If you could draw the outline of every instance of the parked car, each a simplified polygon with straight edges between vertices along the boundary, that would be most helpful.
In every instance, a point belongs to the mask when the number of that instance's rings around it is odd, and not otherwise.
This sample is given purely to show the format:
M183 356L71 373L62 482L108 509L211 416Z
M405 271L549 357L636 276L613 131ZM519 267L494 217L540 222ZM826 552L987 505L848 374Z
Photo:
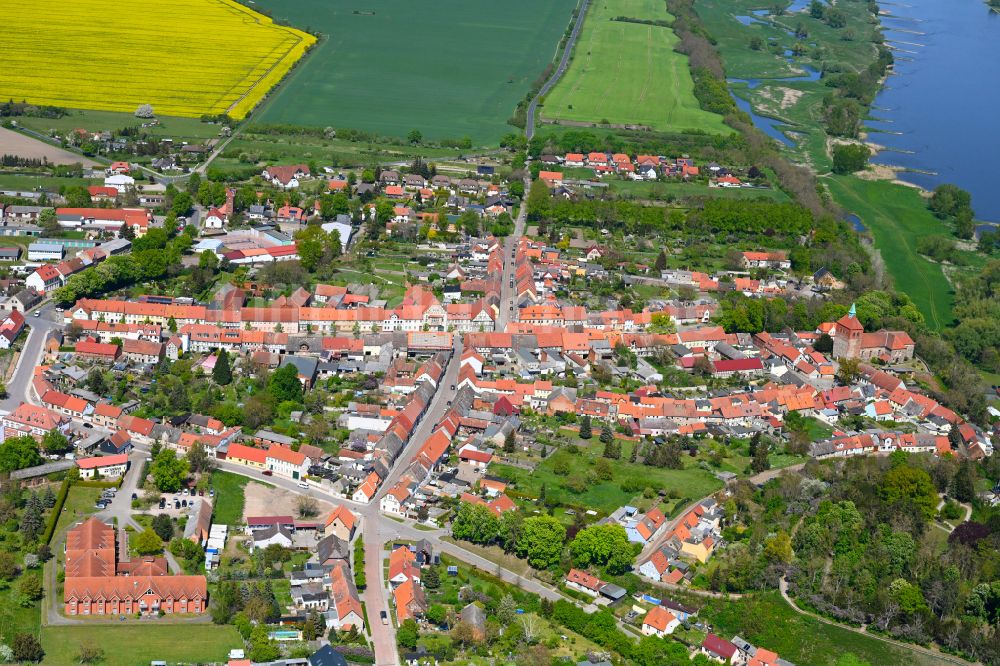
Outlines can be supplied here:
M383 610L381 611L380 612L380 618L383 625L388 625L388 618L387 611Z
M308 483L303 481L301 482L297 483L298 487L308 489L309 487Z
M262 473L262 475L267 476L272 476L273 474L272 470L263 470Z
M131 495L131 499L133 500L137 500L138 498L138 494L133 492Z

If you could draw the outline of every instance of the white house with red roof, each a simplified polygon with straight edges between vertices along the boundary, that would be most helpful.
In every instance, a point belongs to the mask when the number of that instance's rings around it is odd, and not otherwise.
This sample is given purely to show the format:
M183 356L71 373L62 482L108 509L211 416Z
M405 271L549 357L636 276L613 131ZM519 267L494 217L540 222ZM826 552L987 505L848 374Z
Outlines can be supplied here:
M96 477L101 477L105 478L112 477L116 478L122 476L126 473L128 466L128 453L124 453L116 455L90 457L77 459L76 464L80 471L81 478L88 479Z
M62 284L62 276L54 266L46 264L39 267L25 280L25 286L32 289L40 293L45 293L61 286Z
M311 460L303 454L286 447L274 443L267 451L266 462L267 468L275 474L296 480L300 479L307 475Z
M266 167L262 173L263 178L271 182L272 185L285 189L289 189L298 188L301 180L310 175L310 170L308 166L304 164L298 164L296 165L272 166Z
M648 636L652 636L663 637L672 633L681 623L671 612L662 606L655 606L644 616L642 626L642 634Z
M204 219L203 226L207 229L222 229L227 221L229 217L219 209L213 206L209 210Z
M2 418L3 433L3 439L25 435L29 435L39 439L52 430L65 431L70 422L69 418L44 407L23 403L12 412Z
M25 321L23 313L13 310L0 324L0 349L6 349L10 348L24 327Z
M474 469L481 470L485 470L492 460L493 456L489 451L480 450L472 445L466 445L459 450L459 457L461 461L468 464Z
M565 579L567 587L576 590L593 597L597 597L601 588L605 583L597 577L584 571L573 568L566 574Z
M713 660L725 664L737 664L741 659L738 648L732 643L712 633L708 633L706 637L699 648L699 652Z

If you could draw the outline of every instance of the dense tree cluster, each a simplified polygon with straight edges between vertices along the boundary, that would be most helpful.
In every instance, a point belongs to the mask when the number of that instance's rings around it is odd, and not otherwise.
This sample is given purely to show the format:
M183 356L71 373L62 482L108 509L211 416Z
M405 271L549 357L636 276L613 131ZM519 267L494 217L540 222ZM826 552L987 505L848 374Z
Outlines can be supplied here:
M952 184L943 184L936 187L928 204L931 211L939 218L952 221L955 227L955 232L958 237L966 239L972 238L975 230L975 214L971 204L971 197L970 193Z
M719 554L717 567L709 576L713 590L743 591L775 587L783 574L788 578L790 592L804 605L842 621L862 624L905 640L933 642L989 664L1000 664L995 624L1000 614L997 547L1000 543L1000 510L982 509L980 522L962 524L943 542L940 525L935 525L940 495L973 499L978 476L987 476L992 484L1000 475L1000 465L991 461L983 468L966 461L897 452L886 458L862 458L826 463L812 462L799 473L786 474L759 489L744 481L737 484L726 508L734 523L723 530L729 546Z
M170 239L164 228L153 228L142 237L134 240L132 253L111 257L70 277L64 286L59 288L52 295L60 303L72 303L80 298L98 296L112 290L128 286L146 280L155 280L181 272L180 258L192 245L192 236L185 232Z
M992 372L1000 372L1000 261L995 260L988 263L978 275L963 282L957 292L954 312L958 323L949 333L949 338L961 355Z

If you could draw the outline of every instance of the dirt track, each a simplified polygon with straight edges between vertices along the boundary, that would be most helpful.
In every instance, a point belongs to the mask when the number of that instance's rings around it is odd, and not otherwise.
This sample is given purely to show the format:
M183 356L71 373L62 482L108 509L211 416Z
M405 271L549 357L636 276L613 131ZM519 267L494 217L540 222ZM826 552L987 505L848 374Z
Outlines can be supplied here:
M25 158L33 158L38 159L47 158L50 163L60 165L79 163L85 166L94 166L98 163L85 157L32 138L9 129L0 127L0 154L14 155Z

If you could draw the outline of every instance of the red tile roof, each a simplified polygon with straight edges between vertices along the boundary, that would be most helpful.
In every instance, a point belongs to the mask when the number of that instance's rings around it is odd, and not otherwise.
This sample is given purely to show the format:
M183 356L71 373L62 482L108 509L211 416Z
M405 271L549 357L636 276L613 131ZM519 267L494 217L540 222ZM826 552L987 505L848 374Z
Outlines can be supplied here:
M94 469L124 464L128 463L128 454L123 453L115 455L92 457L77 459L76 464L82 469Z

